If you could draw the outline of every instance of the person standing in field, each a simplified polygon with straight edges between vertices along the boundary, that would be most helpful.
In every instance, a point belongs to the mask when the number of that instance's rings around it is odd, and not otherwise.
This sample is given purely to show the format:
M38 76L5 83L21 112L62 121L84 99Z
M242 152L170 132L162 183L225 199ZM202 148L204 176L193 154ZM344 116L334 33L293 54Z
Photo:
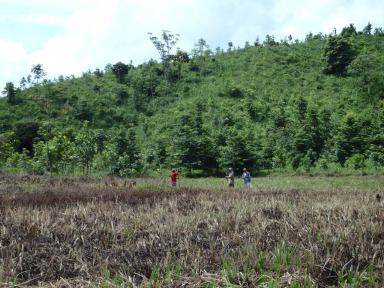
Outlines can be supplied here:
M228 179L228 183L229 187L234 187L234 172L232 168L229 168L227 172L227 175L224 177Z
M244 184L251 188L252 188L251 180L251 176L249 172L248 172L246 168L243 168L243 169L242 179L244 180Z
M172 172L170 176L171 178L171 187L176 187L177 179L177 175L179 175L179 171L177 171L177 173L175 169L172 169Z

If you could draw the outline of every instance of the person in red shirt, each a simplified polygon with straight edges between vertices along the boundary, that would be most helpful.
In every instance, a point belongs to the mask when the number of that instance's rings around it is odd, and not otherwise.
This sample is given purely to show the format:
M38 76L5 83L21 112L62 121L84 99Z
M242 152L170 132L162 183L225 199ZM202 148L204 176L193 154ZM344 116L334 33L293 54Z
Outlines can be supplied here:
M171 185L172 187L176 187L177 177L178 174L179 176L179 172L176 172L175 169L172 169L172 172L170 176L171 178Z

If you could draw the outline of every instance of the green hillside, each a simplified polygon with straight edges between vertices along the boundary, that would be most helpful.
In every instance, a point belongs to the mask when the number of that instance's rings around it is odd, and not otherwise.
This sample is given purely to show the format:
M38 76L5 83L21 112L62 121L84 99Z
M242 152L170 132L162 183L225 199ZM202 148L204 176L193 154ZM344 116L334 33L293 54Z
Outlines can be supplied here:
M7 82L3 93L6 97L0 99L0 158L2 171L44 174L108 173L123 176L151 175L157 171L178 167L203 175L222 174L228 166L239 172L245 166L255 174L269 172L312 173L316 170L328 174L337 173L346 168L358 171L364 169L380 173L384 164L384 31L380 28L373 29L370 24L360 32L351 24L338 35L308 34L305 41L275 40L273 36L267 36L264 42L246 43L245 47L218 48L212 51L202 38L190 53L180 50L159 62L152 60L136 67L121 62L106 66L104 70L88 71L80 77L60 77L51 81L45 79L43 67L35 65L31 76L24 78L19 88Z

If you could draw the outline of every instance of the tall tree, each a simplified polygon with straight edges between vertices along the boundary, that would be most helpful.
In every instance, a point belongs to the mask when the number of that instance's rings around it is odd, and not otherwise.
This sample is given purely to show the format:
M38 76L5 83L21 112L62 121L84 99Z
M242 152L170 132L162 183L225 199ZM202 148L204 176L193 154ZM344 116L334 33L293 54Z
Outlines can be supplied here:
M340 124L338 128L338 133L335 137L335 154L339 163L343 165L348 158L355 154L359 153L363 153L367 137L364 137L363 132L364 131L363 126L358 116L351 112L346 115Z
M121 130L117 136L115 146L116 148L114 153L116 158L115 162L111 166L111 172L114 174L118 174L121 176L126 175L124 176L132 175L132 176L139 172L140 168L139 157L139 149L137 145L136 138L136 134L133 128L130 128L127 133L125 130Z
M15 95L16 93L14 84L11 82L7 82L5 87L2 93L4 95L7 97L7 102L11 104L12 103L14 102Z
M367 27L366 25L363 29L363 34L370 35L372 35L372 25L369 21L367 25Z
M149 40L150 39L155 46L159 53L162 62L165 75L167 83L167 85L170 80L171 76L170 64L172 59L171 55L171 51L174 45L178 42L179 38L179 34L174 35L169 32L171 31L166 30L162 30L161 40L157 36L152 36L152 32L147 32L150 36Z
M22 77L21 81L20 82L20 87L21 89L25 89L26 87L27 81L25 77Z
M32 65L31 71L34 75L35 82L38 86L39 83L39 80L46 76L46 72L44 71L43 66L42 64L34 64L36 65Z
M99 131L92 129L88 126L88 121L84 121L83 126L77 134L75 140L75 147L76 145L75 151L76 155L81 163L85 169L86 176L88 176L90 167L93 160L95 156L99 151L100 147L98 139L98 135Z
M193 50L194 57L196 58L198 63L199 63L200 77L202 74L204 69L204 65L206 60L206 56L209 56L210 52L209 47L206 42L203 38L200 38L197 44L195 44L195 48Z
M199 169L216 168L216 160L213 156L213 147L210 136L205 130L203 126L203 118L202 114L203 104L198 102L194 110L189 114L185 114L180 117L180 123L176 127L173 142L176 159L180 165L186 167L190 173L192 169Z

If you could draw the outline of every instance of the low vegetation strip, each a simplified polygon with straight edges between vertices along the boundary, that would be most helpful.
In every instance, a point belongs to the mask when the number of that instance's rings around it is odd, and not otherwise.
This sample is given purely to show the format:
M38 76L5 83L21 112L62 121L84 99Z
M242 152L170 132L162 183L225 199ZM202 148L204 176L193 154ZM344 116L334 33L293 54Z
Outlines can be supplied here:
M122 179L77 178L3 177L0 208L0 281L2 286L78 287L82 286L105 287L358 287L384 287L384 208L380 191L350 191L346 189L338 191L306 189L244 189L210 189L180 187L172 189L157 179L138 180L137 185L129 187L130 181ZM48 182L54 178L53 186Z
M126 203L133 206L146 201L153 202L156 198L160 198L162 196L152 193L153 192L125 190L127 191L116 191L116 189L107 188L103 188L103 190L96 190L87 188L79 189L80 188L61 190L63 189L46 188L39 192L21 194L10 192L0 195L0 206L3 207L10 206L14 207L21 206L30 206L34 207L49 206L67 206L73 204L77 205L81 203L96 202L113 202Z

